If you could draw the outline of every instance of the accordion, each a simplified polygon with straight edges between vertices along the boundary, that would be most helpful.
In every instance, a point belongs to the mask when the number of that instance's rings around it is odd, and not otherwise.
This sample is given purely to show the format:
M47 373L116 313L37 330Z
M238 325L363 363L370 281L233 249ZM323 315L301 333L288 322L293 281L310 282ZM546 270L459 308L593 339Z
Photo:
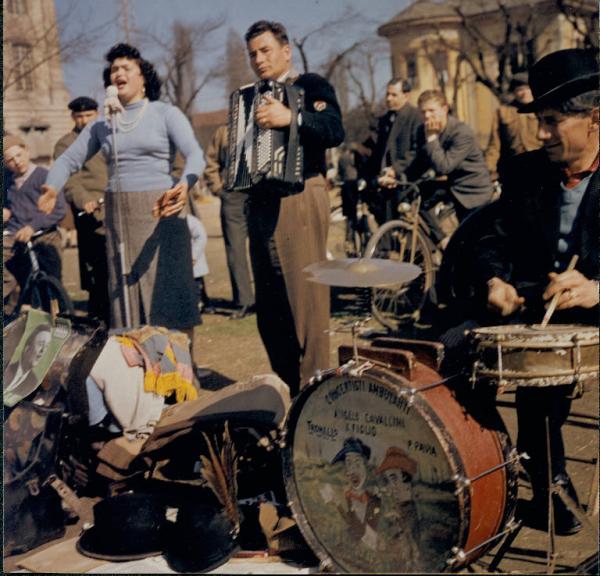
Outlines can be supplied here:
M228 162L225 180L225 188L229 190L245 190L258 184L265 183L272 186L285 196L303 190L303 150L300 144L298 129L298 114L304 104L304 90L294 86L270 80L265 80L238 89L231 94L228 127ZM272 129L260 128L255 121L255 113L267 94L286 105L292 111L292 121L290 126L282 129Z

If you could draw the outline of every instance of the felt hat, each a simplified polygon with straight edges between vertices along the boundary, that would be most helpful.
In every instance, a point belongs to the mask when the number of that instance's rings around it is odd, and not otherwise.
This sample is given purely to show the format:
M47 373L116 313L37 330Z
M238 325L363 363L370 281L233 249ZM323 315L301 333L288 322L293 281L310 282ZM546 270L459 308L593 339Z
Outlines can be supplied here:
M179 572L207 572L225 563L238 549L237 541L238 529L228 517L222 507L207 501L186 502L178 511L176 521L169 529L169 535L167 539L165 557L170 567Z
M359 438L350 437L345 439L341 450L336 454L331 463L335 464L340 461L344 460L349 453L356 453L362 456L367 460L370 459L371 449L363 443Z
M415 460L411 458L399 447L389 447L386 452L384 459L376 470L374 474L379 475L388 470L393 469L398 469L411 475L411 477L415 475L417 468L417 464Z
M529 72L529 84L535 100L519 108L520 113L534 112L546 107L559 103L586 92L599 89L600 74L596 51L584 49L565 49L548 54L533 65Z
M140 493L126 493L100 501L93 508L94 524L81 535L76 545L79 552L89 557L114 561L134 560L156 555L160 555L163 551L166 539L166 506L157 495Z
M94 110L98 110L98 103L93 99L88 97L82 96L74 99L68 104L68 108L73 112L81 112Z

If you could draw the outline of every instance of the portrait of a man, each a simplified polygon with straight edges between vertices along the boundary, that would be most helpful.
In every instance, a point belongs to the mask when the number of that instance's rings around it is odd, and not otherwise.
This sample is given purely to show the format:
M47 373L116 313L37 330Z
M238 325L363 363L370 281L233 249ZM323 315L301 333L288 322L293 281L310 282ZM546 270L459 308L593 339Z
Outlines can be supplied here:
M37 388L39 381L33 370L42 360L46 354L50 345L52 338L52 330L50 324L39 324L31 331L26 340L19 358L15 361L8 365L4 373L4 382L3 391L5 395L25 397Z

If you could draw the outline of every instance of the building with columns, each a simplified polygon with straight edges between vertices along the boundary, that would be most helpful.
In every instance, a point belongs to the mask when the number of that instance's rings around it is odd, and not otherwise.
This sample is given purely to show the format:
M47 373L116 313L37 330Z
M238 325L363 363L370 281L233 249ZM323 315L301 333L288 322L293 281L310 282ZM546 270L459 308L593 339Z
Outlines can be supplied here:
M3 113L4 131L21 136L29 145L34 161L41 164L50 163L55 142L73 127L67 107L70 97L65 85L61 64L59 39L54 0L3 0Z
M508 67L514 72L528 68L522 57L529 52L533 60L558 49L582 46L583 38L560 10L558 0L503 0L504 14L499 7L499 0L417 0L379 28L378 33L390 42L392 74L410 79L413 84L412 98L416 101L421 92L428 89L442 89L449 101L454 103L456 115L471 126L479 136L482 146L487 142L493 115L500 102L490 89L477 80L465 58L471 58L478 66L481 62L492 79L498 75L498 56L496 50L498 46L509 45ZM597 24L598 3L592 0L565 0L564 5L574 4L581 14L594 15ZM514 29L507 39L506 32L509 19ZM526 35L519 33L519 27L528 27ZM473 32L469 33L465 26L466 21ZM529 44L523 43L527 35Z

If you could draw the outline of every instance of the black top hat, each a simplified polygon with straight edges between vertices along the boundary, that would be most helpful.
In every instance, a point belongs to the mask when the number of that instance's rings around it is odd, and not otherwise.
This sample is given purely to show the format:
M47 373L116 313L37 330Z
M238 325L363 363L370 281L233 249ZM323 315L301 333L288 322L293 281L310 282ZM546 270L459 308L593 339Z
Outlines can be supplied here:
M348 453L356 453L362 456L367 460L370 458L371 450L368 446L363 443L359 438L350 437L345 439L341 450L336 454L331 463L334 464L345 459Z
M88 97L82 96L83 97L78 97L73 100L68 104L68 108L73 112L81 112L94 110L98 110L98 103L93 99Z
M77 543L77 550L88 557L114 561L134 560L161 554L164 548L166 537L166 506L156 495L139 493L127 493L100 501L93 506L94 525L83 533Z
M534 97L532 102L523 106L519 109L520 113L532 112L565 101L570 98L599 88L600 74L596 51L583 49L565 49L548 54L533 65L529 73L529 84Z
M176 522L169 530L165 556L169 565L178 572L206 572L212 570L225 563L238 550L237 537L238 529L221 508L214 504L205 501L187 502L178 510Z

